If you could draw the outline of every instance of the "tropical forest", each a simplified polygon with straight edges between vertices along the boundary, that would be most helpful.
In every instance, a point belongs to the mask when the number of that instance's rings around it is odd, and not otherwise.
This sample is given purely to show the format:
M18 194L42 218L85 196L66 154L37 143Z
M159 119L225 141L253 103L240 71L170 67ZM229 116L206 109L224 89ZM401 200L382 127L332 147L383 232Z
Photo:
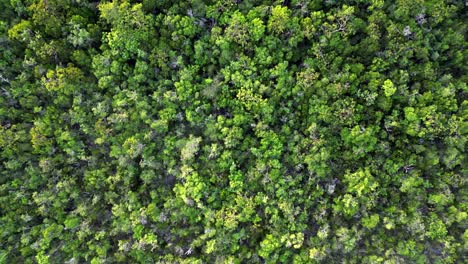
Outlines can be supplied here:
M468 253L468 167L467 152L468 124L468 2L461 0L104 0L0 0L0 264L69 264L148 263L213 264L274 263L297 264L320 263L381 264L466 264Z

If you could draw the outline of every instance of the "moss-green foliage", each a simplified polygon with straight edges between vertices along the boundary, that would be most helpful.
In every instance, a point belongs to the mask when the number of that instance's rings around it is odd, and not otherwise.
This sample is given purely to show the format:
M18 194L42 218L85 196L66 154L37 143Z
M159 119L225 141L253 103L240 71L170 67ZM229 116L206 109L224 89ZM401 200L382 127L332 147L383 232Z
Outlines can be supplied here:
M0 0L0 263L462 263L467 247L466 141L467 137L467 71L466 10L465 1L421 0L272 1L258 0L120 1Z

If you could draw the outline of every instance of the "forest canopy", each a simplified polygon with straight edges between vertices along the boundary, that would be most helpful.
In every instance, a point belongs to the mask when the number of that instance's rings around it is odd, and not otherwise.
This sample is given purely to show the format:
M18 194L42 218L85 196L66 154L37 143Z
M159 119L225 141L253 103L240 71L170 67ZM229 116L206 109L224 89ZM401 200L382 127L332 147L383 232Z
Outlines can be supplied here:
M448 0L273 0L150 0L136 1L0 0L0 263L393 263L462 263L468 249L467 157L467 11L466 1Z

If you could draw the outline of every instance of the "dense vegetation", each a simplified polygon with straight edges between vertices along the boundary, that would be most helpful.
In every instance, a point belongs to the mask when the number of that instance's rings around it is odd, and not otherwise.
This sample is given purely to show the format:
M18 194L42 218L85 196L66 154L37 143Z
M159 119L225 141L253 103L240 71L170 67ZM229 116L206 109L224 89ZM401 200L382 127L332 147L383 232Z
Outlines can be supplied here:
M348 0L344 1L190 0L185 1L155 0L99 2L56 0L0 0L0 263L434 263L461 263L468 249L466 168L467 109L467 7L464 0Z

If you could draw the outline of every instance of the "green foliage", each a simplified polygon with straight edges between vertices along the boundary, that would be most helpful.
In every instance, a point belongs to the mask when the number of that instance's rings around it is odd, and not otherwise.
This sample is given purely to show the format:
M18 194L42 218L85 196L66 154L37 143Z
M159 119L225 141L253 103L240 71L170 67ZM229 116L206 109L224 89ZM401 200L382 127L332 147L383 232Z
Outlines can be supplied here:
M363 218L362 223L363 221L363 226L365 226L367 228L372 229L376 227L379 222L379 218L380 219L378 214L374 214L366 218Z
M271 15L268 22L268 28L271 32L279 34L285 32L289 23L291 13L289 9L286 7L280 6L276 6L272 8Z
M383 87L384 93L386 97L391 97L394 93L395 95L396 90L397 90L392 81L387 79L387 80L384 81Z
M201 0L179 1L116 1L13 0L0 2L0 214L0 263L435 263L463 263L468 237L466 196L467 90L466 7L464 1L420 0L325 1L313 0L269 1Z

